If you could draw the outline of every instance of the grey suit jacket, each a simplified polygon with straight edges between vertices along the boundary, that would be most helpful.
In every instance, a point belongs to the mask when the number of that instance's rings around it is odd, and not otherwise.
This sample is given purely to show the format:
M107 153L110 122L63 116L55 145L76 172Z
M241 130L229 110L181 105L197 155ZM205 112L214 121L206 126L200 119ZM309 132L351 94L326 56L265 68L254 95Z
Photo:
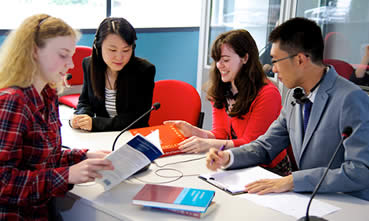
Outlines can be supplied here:
M293 172L294 192L312 192L319 181L342 136L341 135L346 126L351 126L353 130L352 134L343 143L321 187L319 192L345 192L369 201L369 96L357 86L338 75L331 65L318 89L312 108L310 117L305 136L303 134L302 105L296 103L292 95L293 90L289 90L281 113L277 120L272 124L266 133L255 141L239 148L232 149L234 160L229 169L239 168L257 165L261 163L266 164L291 143L299 171Z

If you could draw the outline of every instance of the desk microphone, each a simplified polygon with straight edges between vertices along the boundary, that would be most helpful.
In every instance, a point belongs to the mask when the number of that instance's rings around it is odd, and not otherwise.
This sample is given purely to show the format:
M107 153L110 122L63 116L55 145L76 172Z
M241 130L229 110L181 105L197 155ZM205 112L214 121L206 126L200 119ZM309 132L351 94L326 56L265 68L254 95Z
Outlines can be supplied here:
M319 182L315 188L312 194L308 203L306 214L307 215L297 220L299 221L328 221L325 219L320 217L314 216L310 216L309 218L309 211L312 200L316 194L320 187L329 170L338 151L344 140L351 135L352 131L352 127L348 126L344 128L342 135L342 137L338 145L337 146L335 151L331 158L325 171Z
M142 118L148 114L153 110L158 110L160 108L160 104L161 103L157 102L155 103L154 103L150 109L138 118L135 120L120 132L115 139L112 146L112 151L114 151L115 145L117 141L121 134L122 134L127 131L130 127Z

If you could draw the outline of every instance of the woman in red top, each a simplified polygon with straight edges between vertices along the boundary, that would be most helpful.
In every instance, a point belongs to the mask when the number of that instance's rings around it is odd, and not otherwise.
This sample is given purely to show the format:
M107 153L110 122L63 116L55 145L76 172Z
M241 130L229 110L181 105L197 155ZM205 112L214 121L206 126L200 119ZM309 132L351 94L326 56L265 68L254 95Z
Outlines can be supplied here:
M98 170L113 169L111 162L102 158L107 155L108 151L91 152L87 150L61 150L60 123L57 102L57 91L61 86L67 70L73 67L72 57L79 34L68 25L60 19L43 14L28 17L18 29L12 32L2 45L0 59L0 220L58 220L52 203L54 197L61 197L65 195L72 185L92 181L97 177L101 177Z
M278 116L282 107L280 94L276 86L268 80L262 69L261 63L259 61L257 45L247 30L232 30L218 36L212 46L211 55L214 61L211 67L209 85L207 91L207 99L212 102L213 110L213 129L210 131L198 128L184 121L168 121L164 123L174 124L189 138L182 142L179 147L184 152L191 153L195 153L208 151L211 147L220 148L224 146L226 149L240 146L254 140L259 136L264 134L270 125ZM280 174L284 175L290 173L290 165L285 149L266 167Z

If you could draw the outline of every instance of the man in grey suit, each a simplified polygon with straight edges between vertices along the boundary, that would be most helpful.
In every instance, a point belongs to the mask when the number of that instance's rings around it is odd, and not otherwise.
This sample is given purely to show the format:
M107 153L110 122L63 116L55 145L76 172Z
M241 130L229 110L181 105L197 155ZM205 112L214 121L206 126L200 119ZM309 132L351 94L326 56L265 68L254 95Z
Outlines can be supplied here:
M287 94L281 114L264 135L252 142L241 147L223 151L213 149L209 151L207 158L207 168L214 170L221 167L228 169L242 168L262 164L267 164L290 143L299 169L290 175L277 179L268 179L257 181L246 186L246 190L251 193L265 194L265 193L290 191L301 192L312 192L322 176L332 156L340 142L345 127L352 127L352 133L342 144L325 179L322 184L319 192L345 192L369 201L369 96L357 86L338 75L332 66L325 66L322 61L324 47L321 31L318 25L314 22L304 18L293 18L277 27L269 36L269 40L272 44L271 54L273 66L273 72L278 73L278 77L289 90ZM301 88L304 92L301 99L295 94L300 90L295 88ZM306 110L308 106L312 107L310 113ZM304 120L307 121L307 126L304 130Z

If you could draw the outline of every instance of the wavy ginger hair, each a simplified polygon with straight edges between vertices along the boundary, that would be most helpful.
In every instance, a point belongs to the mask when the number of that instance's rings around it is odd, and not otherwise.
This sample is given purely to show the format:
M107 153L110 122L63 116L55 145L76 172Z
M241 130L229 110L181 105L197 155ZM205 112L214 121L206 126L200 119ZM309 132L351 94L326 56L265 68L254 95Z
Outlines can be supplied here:
M30 86L34 83L35 75L40 73L41 71L39 64L35 58L34 54L36 50L36 47L43 48L45 45L47 39L63 36L71 36L78 40L80 36L79 31L75 30L61 19L50 16L46 14L38 14L29 17L23 21L19 28L11 32L4 42L0 50L0 88L4 88L12 86L16 86L24 88ZM61 90L61 85L53 85L49 83L53 87L57 87Z

